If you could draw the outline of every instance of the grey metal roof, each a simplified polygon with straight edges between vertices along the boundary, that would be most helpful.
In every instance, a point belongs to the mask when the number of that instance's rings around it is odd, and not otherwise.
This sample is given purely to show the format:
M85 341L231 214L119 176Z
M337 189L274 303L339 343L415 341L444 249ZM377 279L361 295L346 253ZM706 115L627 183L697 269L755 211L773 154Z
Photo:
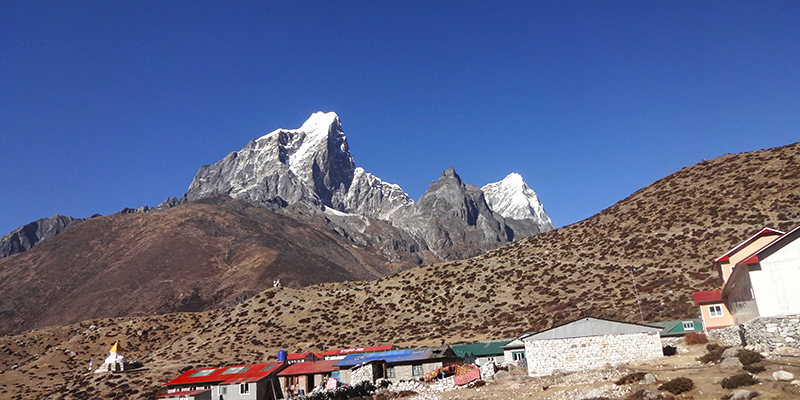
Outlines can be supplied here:
M590 336L651 332L659 332L662 328L653 327L644 325L586 317L563 325L528 336L522 339L525 341L572 338Z

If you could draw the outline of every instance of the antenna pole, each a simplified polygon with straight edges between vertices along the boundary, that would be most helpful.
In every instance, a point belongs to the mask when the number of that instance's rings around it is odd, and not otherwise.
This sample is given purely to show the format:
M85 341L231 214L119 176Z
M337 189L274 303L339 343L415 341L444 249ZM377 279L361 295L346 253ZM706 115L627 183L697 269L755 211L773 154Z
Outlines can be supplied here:
M634 275L633 276L634 267L630 267L629 269L632 279L634 289L638 307L639 308L640 316L642 323L644 323L645 322L643 316L643 314L641 306L641 302L638 295L638 291L636 285Z

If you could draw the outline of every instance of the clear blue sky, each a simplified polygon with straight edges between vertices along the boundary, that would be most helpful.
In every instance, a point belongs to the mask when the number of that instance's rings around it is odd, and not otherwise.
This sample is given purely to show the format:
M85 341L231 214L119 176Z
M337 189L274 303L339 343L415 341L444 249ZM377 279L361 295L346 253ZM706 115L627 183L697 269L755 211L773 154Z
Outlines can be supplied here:
M167 197L183 195L200 165L213 163L275 128L297 128L315 110L338 112L357 165L389 182L397 183L415 199L450 165L468 182L480 186L517 171L537 193L557 227L587 218L656 180L705 158L789 144L800 138L800 2L564 1L537 2L343 1L9 1L0 1L0 235L33 220L57 213L81 217L159 203Z

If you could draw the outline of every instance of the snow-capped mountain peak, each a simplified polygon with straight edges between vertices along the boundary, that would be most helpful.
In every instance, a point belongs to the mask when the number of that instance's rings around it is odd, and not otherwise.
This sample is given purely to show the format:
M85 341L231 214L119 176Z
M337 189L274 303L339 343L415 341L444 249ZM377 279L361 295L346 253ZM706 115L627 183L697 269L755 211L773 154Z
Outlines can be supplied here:
M493 211L500 214L505 218L510 218L520 220L535 220L540 226L542 232L549 231L554 229L552 222L545 212L543 207L535 192L525 183L521 175L512 172L502 180L498 182L488 184L481 188L487 202Z

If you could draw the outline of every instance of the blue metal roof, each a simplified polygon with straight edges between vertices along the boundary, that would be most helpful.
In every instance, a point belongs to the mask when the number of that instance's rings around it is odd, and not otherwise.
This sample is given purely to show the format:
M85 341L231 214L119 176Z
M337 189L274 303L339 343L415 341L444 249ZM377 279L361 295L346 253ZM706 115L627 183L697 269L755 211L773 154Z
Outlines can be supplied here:
M418 361L442 358L456 357L452 350L447 346L442 347L426 348L399 350L384 352L361 354L352 354L347 356L336 364L339 368L347 368L353 366L364 364L374 361L382 361L386 363L398 363Z

